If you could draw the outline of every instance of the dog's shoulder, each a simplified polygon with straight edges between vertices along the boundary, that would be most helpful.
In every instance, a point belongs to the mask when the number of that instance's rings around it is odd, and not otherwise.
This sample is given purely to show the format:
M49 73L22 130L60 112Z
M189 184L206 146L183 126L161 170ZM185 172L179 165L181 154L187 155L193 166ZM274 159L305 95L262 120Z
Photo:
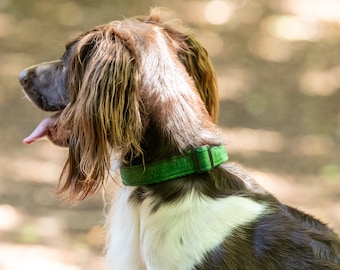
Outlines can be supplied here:
M226 238L222 244L206 254L205 259L196 269L296 269L340 269L340 242L338 236L321 221L292 207L282 204L269 194L250 194L245 196L251 197L262 205L266 201L270 203L267 206L266 211L253 222L239 226ZM211 265L219 265L215 268Z

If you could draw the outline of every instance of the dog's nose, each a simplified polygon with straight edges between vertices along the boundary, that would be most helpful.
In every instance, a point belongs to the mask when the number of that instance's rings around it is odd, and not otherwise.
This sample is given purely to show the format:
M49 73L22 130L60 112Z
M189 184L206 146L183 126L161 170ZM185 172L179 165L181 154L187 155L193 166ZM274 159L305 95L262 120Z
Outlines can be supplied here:
M27 72L28 74L27 70L22 70L24 71L21 71L18 78L19 78L19 83L20 81L21 85L24 85L26 83L27 79Z

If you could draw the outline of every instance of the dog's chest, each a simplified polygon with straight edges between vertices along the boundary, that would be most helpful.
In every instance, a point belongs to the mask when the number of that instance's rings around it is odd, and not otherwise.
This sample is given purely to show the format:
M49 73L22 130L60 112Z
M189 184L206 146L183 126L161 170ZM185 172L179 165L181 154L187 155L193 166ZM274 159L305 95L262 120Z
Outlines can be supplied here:
M170 269L183 270L191 269L202 261L205 255L226 240L233 230L254 220L265 211L265 206L246 198L232 196L221 199L212 199L191 193L177 202L162 205L156 212L151 212L153 202L152 199L145 199L142 204L137 206L129 203L128 199L131 192L131 188L123 188L120 194L111 217L107 257L108 269L123 269L132 270L136 269L160 270L166 270Z

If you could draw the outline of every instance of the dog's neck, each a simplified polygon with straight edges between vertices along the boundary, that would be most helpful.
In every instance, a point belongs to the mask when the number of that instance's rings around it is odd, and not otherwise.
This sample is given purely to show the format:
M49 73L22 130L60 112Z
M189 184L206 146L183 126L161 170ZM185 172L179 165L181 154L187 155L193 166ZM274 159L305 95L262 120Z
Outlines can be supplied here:
M191 90L192 94L191 100L185 102L179 95L177 101L167 105L167 101L156 101L151 105L152 109L147 114L146 127L141 144L141 149L143 149L143 156L137 158L132 161L132 165L153 163L158 160L166 159L178 155L180 155L192 149L205 145L215 145L224 144L216 127L211 121L209 115L199 97L195 95L195 92Z
M202 101L196 92L197 91L194 87L188 89L189 96L187 93L182 94L181 91L171 92L175 97L167 99L162 96L162 91L168 92L168 89L159 89L159 97L152 98L148 97L143 100L144 105L147 109L143 117L144 127L143 137L140 143L143 154L131 160L129 153L125 160L130 161L130 165L148 164L160 160L183 154L190 150L206 145L214 146L219 145L224 143L217 128L211 119Z
M176 55L167 44L166 38L156 27L154 30L154 42L146 45L146 50L152 52L140 56L143 73L139 75L143 78L140 87L141 100L146 111L145 122L145 129L141 147L144 153L144 161L147 163L177 155L194 148L204 145L214 145L222 143L215 126L210 117L204 104L199 95L194 82L188 74ZM140 163L142 159L137 159L132 163Z
M171 159L159 160L156 162L146 165L128 166L124 166L120 168L121 175L124 185L131 186L141 186L151 184L160 183L186 176L208 172L215 168L228 160L228 156L223 145L215 146L208 146L206 145L201 147L193 149L182 155L172 157Z

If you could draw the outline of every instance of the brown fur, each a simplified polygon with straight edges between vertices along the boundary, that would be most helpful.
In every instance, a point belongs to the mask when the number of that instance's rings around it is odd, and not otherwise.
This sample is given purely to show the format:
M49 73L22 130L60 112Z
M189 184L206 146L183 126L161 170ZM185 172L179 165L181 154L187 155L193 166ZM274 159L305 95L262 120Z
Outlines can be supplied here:
M158 14L154 12L149 16L117 21L91 29L69 43L61 60L29 68L21 73L20 80L26 93L37 106L45 110L58 110L56 122L50 119L45 123L53 123L46 134L53 142L69 147L69 156L62 173L59 191L72 199L84 199L102 186L111 167L111 158L119 153L121 163L126 166L146 164L165 159L203 145L221 145L223 141L214 123L217 119L218 105L216 79L207 53L188 31L160 22ZM131 252L136 251L135 258L139 258L143 253L153 250L152 255L143 258L146 265L159 256L170 255L172 248L159 251L159 239L149 239L150 250L141 250L142 236L139 240L139 226L159 211L177 209L183 198L190 198L192 193L200 196L201 201L219 203L229 201L224 199L243 197L264 207L265 211L260 213L249 223L243 223L238 226L211 250L204 250L202 258L192 269L337 269L340 262L340 245L338 236L324 224L310 216L283 204L256 184L253 180L231 163L226 163L206 173L198 173L162 183L141 186L130 189L121 188L129 195L116 206L123 211L118 218L113 218L113 223L126 217L136 230L123 235L130 237L130 245L124 247L128 255L123 262L128 265ZM112 268L117 263L125 238L120 238L120 233L125 227L124 221L118 229L111 231L108 247L112 246ZM160 230L166 233L172 230L155 223L149 228L151 233ZM46 76L40 76L41 70L50 75L52 82L48 91L41 85L46 85ZM194 227L199 216L193 216L188 231L199 231ZM229 222L236 218L234 214L226 213L223 217ZM197 208L195 201L190 201L189 210ZM132 219L125 210L131 211L135 215ZM182 241L183 245L190 251L190 245ZM205 241L206 233L197 243ZM140 214L142 206L147 213ZM63 89L62 93L50 90ZM43 133L31 137L39 138Z
M100 26L84 34L71 42L68 47L73 50L69 64L70 68L67 85L71 96L71 102L63 111L58 120L59 130L71 130L71 136L69 140L69 156L62 173L59 193L68 193L68 197L72 199L82 199L92 194L101 187L110 168L110 157L113 150L121 152L123 157L133 158L144 155L140 146L143 130L143 121L141 113L144 104L138 104L138 56L136 52L137 48L128 45L134 37L121 30L117 30L117 26L114 22L107 25ZM191 33L177 31L170 25L160 22L158 13L154 12L149 17L136 19L159 25L165 30L187 72L192 76L198 91L208 110L213 120L217 123L218 111L218 105L217 86L215 74L207 53Z

